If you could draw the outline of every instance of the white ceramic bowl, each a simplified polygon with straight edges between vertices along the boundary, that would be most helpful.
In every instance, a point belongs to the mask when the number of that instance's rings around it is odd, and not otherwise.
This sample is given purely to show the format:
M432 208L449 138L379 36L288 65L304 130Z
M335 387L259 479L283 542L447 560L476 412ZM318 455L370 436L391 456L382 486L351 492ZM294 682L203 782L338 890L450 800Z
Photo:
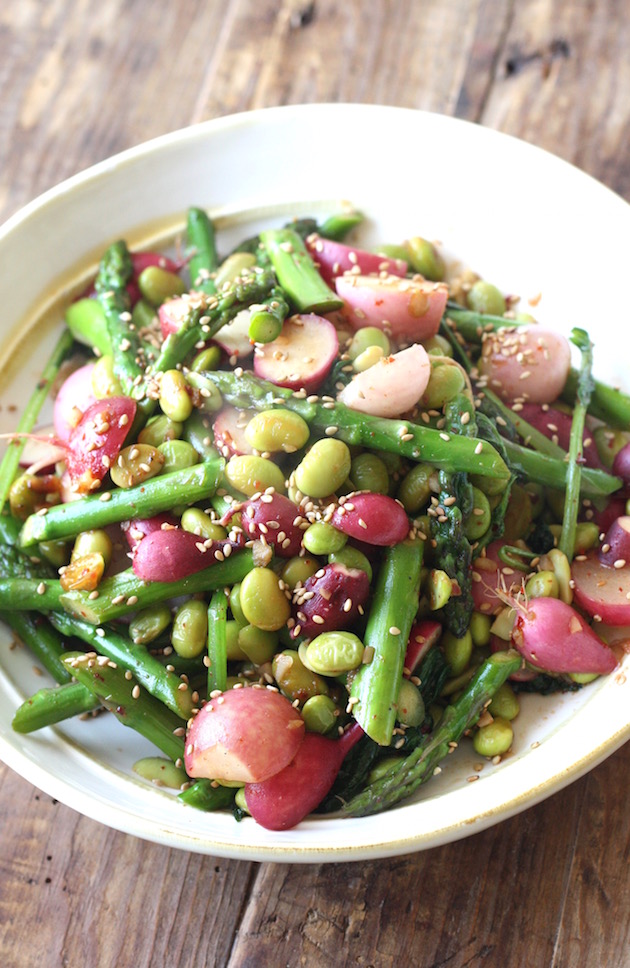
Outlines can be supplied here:
M420 234L443 241L444 250L508 291L535 302L538 319L567 333L574 324L588 329L595 341L596 374L627 387L628 338L619 327L619 299L612 281L625 277L630 208L610 191L566 163L524 143L469 123L404 109L342 104L272 109L218 120L168 135L113 158L73 178L28 205L0 229L0 324L10 368L3 370L1 431L13 430L17 416L8 407L26 400L60 324L59 304L84 284L106 244L123 235L135 246L160 243L174 236L189 205L203 205L220 225L222 246L291 215L330 213L347 200L368 216L361 238L366 245ZM11 732L12 710L42 684L25 650L8 648L12 637L3 632L0 644L0 756L10 766L46 792L96 820L141 837L177 847L231 857L290 862L358 860L422 849L472 834L543 799L596 765L630 737L629 657L621 672L572 695L527 698L517 722L513 755L496 767L486 764L477 783L465 782L479 758L462 748L415 799L385 814L359 820L315 817L284 833L268 833L248 818L238 825L229 814L204 814L182 806L169 793L146 785L131 774L131 763L148 752L147 745L108 716L23 736Z

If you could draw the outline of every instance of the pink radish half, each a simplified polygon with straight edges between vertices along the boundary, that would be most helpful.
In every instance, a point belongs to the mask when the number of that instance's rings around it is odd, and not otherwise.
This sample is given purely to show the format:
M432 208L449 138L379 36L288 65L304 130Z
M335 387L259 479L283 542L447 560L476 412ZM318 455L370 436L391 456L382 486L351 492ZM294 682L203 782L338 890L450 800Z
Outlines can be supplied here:
M615 456L612 468L613 473L621 478L626 485L630 485L630 441L620 449Z
M274 341L257 347L254 358L254 371L256 375L277 385L297 390L302 388L311 393L317 390L327 377L336 359L339 349L337 331L331 322L325 318L314 314L303 314L288 318L284 323L280 334Z
M187 735L185 753L185 768L188 776L249 783L263 782L282 770L293 760L304 740L304 721L299 713L284 696L264 688L249 687L229 690L205 704L195 716Z
M137 407L136 402L129 397L121 396L113 396L98 400L89 406L70 435L66 457L67 470L74 489L84 494L96 489L108 472L109 468L118 455L133 423Z
M480 373L488 378L488 386L506 400L522 399L533 403L547 404L556 400L564 388L571 364L571 350L567 339L561 334L535 327L527 329L519 327L485 334L479 364Z
M379 417L395 418L414 408L427 387L431 372L429 356L420 344L413 345L392 355L382 358L372 366L354 376L350 383L339 393L338 400L353 410Z
M402 505L392 498L381 494L370 492L359 492L348 495L345 501L335 509L331 521L336 528L349 536L372 545L383 546L391 546L399 543L407 537L410 529L409 519Z
M307 524L298 507L289 498L275 492L254 500L250 500L236 507L241 514L241 526L247 539L264 537L266 543L274 548L275 554L282 558L290 558L298 555L302 548L302 539L303 531L299 523ZM221 524L228 524L235 512L231 510L221 518Z
M70 374L60 387L55 399L53 413L53 421L55 433L60 440L68 441L81 416L96 399L93 392L92 383L92 375L95 363L87 363Z
M606 533L604 540L598 554L600 562L604 565L621 569L630 564L630 516L624 515L615 519Z
M135 546L133 558L133 570L138 577L145 581L173 582L187 577L211 566L216 563L215 552L220 551L222 561L227 546L233 548L235 543L225 540L207 542L191 532L178 528L160 529L147 533Z
M569 450L572 416L569 414L546 405L541 405L527 402L522 404L517 415L536 428L548 438L556 443L567 452ZM582 436L587 442L583 449L583 454L587 465L591 467L602 468L604 467L598 453L597 448L591 438L591 431L586 427Z
M596 555L590 555L584 560L575 559L572 563L571 571L574 584L574 601L591 616L599 616L603 622L615 626L630 625L630 565L620 569L607 567L601 564Z
M437 620L423 619L414 624L410 632L404 663L404 676L412 675L424 657L438 642L442 634L442 626Z
M436 335L446 305L447 289L445 285L417 278L405 279L390 274L377 278L369 276L347 274L336 278L335 284L338 295L345 301L344 314L353 328L357 329L371 325L385 330L398 340L421 341Z
M216 447L227 460L232 456L240 456L248 454L253 454L254 450L246 439L244 430L251 417L248 413L230 406L224 406L215 417L213 424L213 434Z
M360 615L360 611L367 601L370 589L369 579L365 571L335 563L326 565L295 589L293 595L293 616L295 623L291 631L291 637L296 638L300 636L314 637L323 632L350 628Z
M250 309L244 309L236 315L232 321L222 327L214 337L214 341L231 357L244 358L250 356L254 351L254 344L249 337Z
M512 633L512 643L528 662L546 671L558 673L589 673L606 674L612 672L618 664L613 652L595 633L582 616L570 606L558 599L542 597L530 599L525 605L517 605L517 615Z
M345 757L363 735L361 727L355 722L336 740L308 731L295 756L287 766L264 782L245 784L245 800L249 811L257 823L269 830L283 830L292 828L305 818L321 803L332 787Z
M377 274L383 272L402 277L407 274L407 262L399 259L393 259L324 238L315 233L306 238L306 244L320 273L326 282L331 285L336 277L348 271L367 275L372 273Z

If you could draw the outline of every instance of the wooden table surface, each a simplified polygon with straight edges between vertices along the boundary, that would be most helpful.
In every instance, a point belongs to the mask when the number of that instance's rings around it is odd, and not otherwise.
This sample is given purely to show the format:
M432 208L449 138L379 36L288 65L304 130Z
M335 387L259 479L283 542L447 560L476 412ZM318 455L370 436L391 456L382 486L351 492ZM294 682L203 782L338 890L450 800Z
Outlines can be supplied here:
M94 162L159 134L209 118L263 106L316 101L375 102L427 109L468 119L531 141L572 161L630 200L630 14L626 0L249 0L106 0L5 0L0 7L0 218L4 219L42 191ZM116 833L55 802L0 765L0 964L5 968L124 968L204 966L263 966L471 968L512 965L597 968L630 965L630 876L629 743L582 780L521 815L459 843L389 860L325 866L248 863L187 854ZM606 241L584 239L585 260L590 246Z

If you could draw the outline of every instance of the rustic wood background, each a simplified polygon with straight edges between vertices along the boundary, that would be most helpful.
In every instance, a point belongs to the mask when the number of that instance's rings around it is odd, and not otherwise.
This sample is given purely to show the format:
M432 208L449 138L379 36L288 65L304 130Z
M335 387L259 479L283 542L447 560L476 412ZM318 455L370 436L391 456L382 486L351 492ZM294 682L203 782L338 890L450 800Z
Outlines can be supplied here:
M469 119L529 140L579 165L630 201L630 10L625 0L181 0L5 0L0 7L0 216L4 219L42 191L88 165L161 133L228 113L279 104L319 101L375 102L427 109ZM203 857L157 846L111 831L58 804L0 765L0 964L5 968L131 968L192 966L346 968L524 966L563 968L615 968L630 965L630 812L628 808L629 744L587 777L520 816L457 844L390 860L329 866L258 864ZM585 251L606 241L585 238Z

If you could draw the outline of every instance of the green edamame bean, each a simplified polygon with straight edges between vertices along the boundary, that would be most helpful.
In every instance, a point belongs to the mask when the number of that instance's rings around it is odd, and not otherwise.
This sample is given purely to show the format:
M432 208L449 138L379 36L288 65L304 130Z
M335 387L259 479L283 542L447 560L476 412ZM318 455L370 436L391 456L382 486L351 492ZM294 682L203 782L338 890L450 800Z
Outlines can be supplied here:
M183 440L169 440L159 445L157 449L164 457L163 473L181 469L192 466L199 463L199 455L193 446L189 443Z
M236 252L228 256L217 269L214 278L215 285L218 291L224 286L232 282L246 271L256 265L256 258L252 253L244 252Z
M333 564L335 563L342 564L349 568L356 568L365 572L370 582L372 581L373 573L372 567L367 557L358 549L351 546L345 545L340 551L332 552L328 555L328 563Z
M477 611L473 611L469 624L469 630L471 634L474 647L483 647L488 645L490 641L492 620L489 615Z
M422 696L418 688L409 680L404 677L401 683L397 701L397 718L400 723L407 726L416 726L421 725L425 718L425 708Z
M68 563L70 550L69 543L62 540L52 540L38 543L38 552L57 569Z
M378 363L384 356L382 349L376 346L371 346L358 355L353 362L353 370L358 373L363 372Z
M160 383L159 403L163 412L174 421L183 422L192 414L193 405L189 386L182 372L175 369L165 371L162 375Z
M442 634L441 645L452 676L457 677L461 675L469 666L472 656L473 645L472 638L469 629L462 638L458 637L447 631Z
M331 438L322 438L314 443L295 470L294 475L295 485L303 494L316 498L326 497L341 487L349 476L351 465L351 454L346 444L342 441Z
M152 326L156 316L155 309L145 300L141 298L134 305L131 312L132 317L131 321L133 326L137 331Z
M381 458L369 452L363 452L354 457L351 462L350 477L356 490L365 490L386 495L389 491L390 485L389 473L385 464Z
M243 612L240 602L240 594L241 584L240 582L233 585L229 597L229 604L231 612L235 620L242 626L249 624Z
M398 244L381 243L374 251L378 254L390 259L397 259L408 263L409 259L409 255L407 250L404 245Z
M65 319L68 326L76 340L97 350L102 354L111 354L112 350L104 311L98 300L90 297L86 297L77 300L69 305L65 312Z
M304 584L321 566L317 560L309 556L296 556L287 560L283 566L280 574L282 579L289 589L293 590L299 583Z
M425 278L432 281L440 281L444 278L445 270L445 263L436 246L424 238L417 236L405 241L405 248L408 254L407 259L413 271L420 274Z
M221 349L215 344L203 349L200 353L196 355L191 365L190 369L195 372L212 371L217 370L221 361Z
M203 373L192 370L188 370L186 376L186 383L193 389L192 399L196 408L206 413L217 413L222 408L223 404L221 393L212 381Z
M421 342L429 356L435 355L453 358L453 350L449 341L444 337L439 334L437 334Z
M134 763L132 768L134 772L142 778L151 782L158 786L166 787L172 789L180 789L188 779L187 775L183 767L176 766L174 762L164 757L144 757Z
M325 555L339 551L344 547L347 541L347 536L337 529L330 523L322 521L317 521L311 525L304 531L302 539L303 546L312 554L317 555Z
M448 574L442 570L438 569L432 569L428 572L425 588L425 592L428 596L430 610L435 611L444 607L450 599L452 592L452 581Z
M559 598L559 588L558 581L554 573L548 570L542 570L530 576L525 585L525 593L528 598L548 597L555 598Z
M161 472L165 462L164 455L157 449L146 444L134 444L122 449L110 469L110 475L113 482L120 488L127 488L143 483Z
M254 567L242 580L239 595L239 599L242 611L248 623L266 631L276 631L286 624L291 612L290 603L280 585L277 575L269 568Z
M247 815L251 815L247 805L244 786L237 788L235 795L234 803L237 808Z
M581 685L586 685L598 678L600 676L596 673L568 673L569 677L572 681L577 683Z
M502 494L505 490L507 486L509 478L493 478L481 475L472 474L468 476L472 485L482 491L489 498Z
M160 414L150 419L138 435L138 443L147 444L156 448L167 441L181 438L184 426L183 422L177 422L172 420L164 414Z
M183 512L180 523L182 528L201 537L205 540L209 539L214 540L224 540L227 536L227 530L222 526L213 520L207 513L200 509L195 507L190 507Z
M630 441L630 436L629 432L614 429L606 426L601 426L594 429L593 436L598 455L607 470L611 470L617 453Z
M230 458L226 466L225 475L229 483L240 493L250 497L257 493L263 493L268 487L273 487L277 493L285 494L285 476L278 466L268 459L253 455L238 455Z
M99 529L95 529L82 532L76 537L71 554L71 561L91 553L97 553L101 555L106 566L110 562L113 550L113 544L109 535L106 531Z
M599 538L599 527L593 522L578 522L575 531L575 543L574 550L576 554L583 554L592 549L598 544Z
M473 738L473 746L478 755L490 758L503 755L510 750L513 740L513 729L508 720L498 717L493 722L478 729Z
M520 710L520 704L517 696L509 683L505 682L495 693L488 709L491 715L496 718L501 718L510 721L514 719L518 714Z
M497 287L485 280L479 280L472 285L467 295L467 302L468 308L478 313L502 316L505 312L507 308L505 298Z
M186 284L180 276L158 265L151 265L144 268L138 278L138 286L142 295L152 306L157 307L170 298L181 295L186 291Z
M229 661L244 661L248 658L239 646L239 635L242 625L235 619L230 619L226 621L226 656Z
M102 355L95 363L92 371L91 380L92 390L96 398L101 399L112 396L120 395L122 391L121 385L114 371L114 365L113 356L109 355Z
M364 646L362 642L355 634L345 631L333 631L322 633L310 641L306 649L306 665L313 671L320 674L333 677L350 671L359 667L363 658Z
M252 625L245 625L239 630L238 639L239 646L251 662L258 666L271 661L278 648L278 637L276 633L258 628Z
M558 582L558 597L567 604L571 604L573 600L573 591L571 585L571 567L567 557L559 548L553 548L541 560L540 565L543 570L552 570Z
M367 326L361 328L356 331L348 347L347 352L349 359L353 361L371 347L375 346L380 348L384 356L390 355L390 343L388 338L382 330L376 327Z
M166 603L157 603L138 612L129 624L129 634L132 641L136 644L145 645L153 641L170 626L172 618L171 609Z
M201 411L195 410L183 425L183 431L176 435L192 444L203 460L219 459L220 455L215 445L211 419Z
M244 433L249 444L258 451L272 453L279 452L294 453L306 444L310 435L310 429L305 420L296 413L282 408L277 408L256 413L250 420L245 429Z
M455 363L449 364L438 360L432 361L430 377L426 388L420 400L421 406L427 409L441 410L446 404L461 392L466 383L464 374L459 366Z
M171 634L171 643L176 653L183 658L195 658L203 653L207 646L208 623L207 606L204 602L196 599L191 599L180 606L175 612Z
M331 731L336 725L339 715L339 711L334 701L330 696L324 695L318 695L308 698L300 711L305 722L306 730L311 732L315 732L323 735Z
M328 695L328 685L323 677L306 668L300 659L297 651L289 648L275 655L272 662L272 673L280 691L292 702L296 700L303 704L311 697L317 695Z
M471 513L466 520L464 526L464 533L469 540L474 541L480 538L487 530L490 525L492 514L488 498L479 488L473 487L473 507Z
M431 481L436 473L435 468L427 463L419 462L405 476L399 485L397 496L408 514L414 515L428 504L432 490Z

